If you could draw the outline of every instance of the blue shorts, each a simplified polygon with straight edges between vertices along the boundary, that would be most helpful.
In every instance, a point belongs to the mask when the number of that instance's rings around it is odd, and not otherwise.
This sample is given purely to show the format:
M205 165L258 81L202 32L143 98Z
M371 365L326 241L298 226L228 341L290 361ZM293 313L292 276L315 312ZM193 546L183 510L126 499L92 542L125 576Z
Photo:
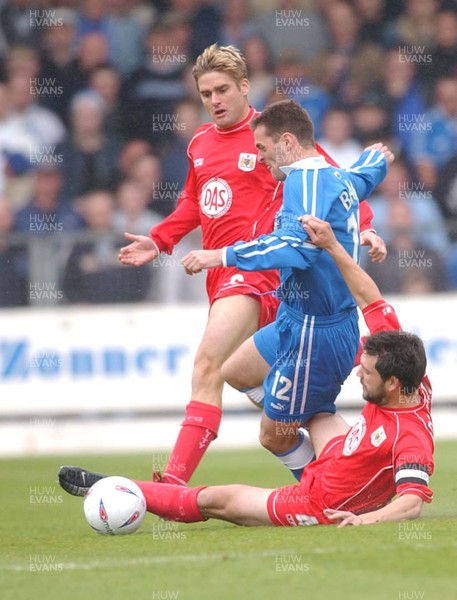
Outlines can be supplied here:
M303 316L281 303L276 321L258 331L254 336L254 342L259 352L271 367L263 386L265 391L264 406L265 413L270 419L285 422L298 420L304 422L319 412L335 413L335 401L345 380L352 370L359 344L358 314L356 309L330 316Z

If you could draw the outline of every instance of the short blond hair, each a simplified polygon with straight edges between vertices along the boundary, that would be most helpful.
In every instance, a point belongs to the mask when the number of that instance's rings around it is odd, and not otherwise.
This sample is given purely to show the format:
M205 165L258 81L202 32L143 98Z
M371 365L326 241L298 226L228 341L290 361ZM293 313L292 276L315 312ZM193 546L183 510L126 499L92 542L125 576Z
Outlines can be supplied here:
M204 50L198 57L192 70L192 74L198 87L198 80L204 74L215 71L226 73L240 86L243 79L247 79L248 75L246 61L244 57L238 49L232 45L226 46L220 46L216 43Z

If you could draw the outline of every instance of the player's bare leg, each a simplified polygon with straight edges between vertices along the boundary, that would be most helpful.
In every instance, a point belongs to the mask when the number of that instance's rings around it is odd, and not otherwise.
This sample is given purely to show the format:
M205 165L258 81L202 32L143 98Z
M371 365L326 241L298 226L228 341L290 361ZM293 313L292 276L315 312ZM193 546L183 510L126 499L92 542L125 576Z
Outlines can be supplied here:
M310 436L315 452L316 457L318 457L327 443L333 438L343 435L346 435L350 428L349 424L345 420L340 414L321 413L314 416L307 424Z
M259 439L261 444L267 449L277 456L284 466L288 468L297 480L300 480L303 470L315 457L315 452L312 442L308 433L303 427L303 422L299 421L280 421L271 419L263 413L261 421L261 427Z
M250 337L232 354L224 364L221 371L224 380L230 385L241 392L245 392L251 401L259 407L263 406L264 391L263 390L263 382L269 371L270 367L259 352L254 342L253 337Z
M221 416L222 392L224 381L221 372L221 367L230 355L248 338L258 329L261 306L259 302L251 297L243 295L235 295L216 300L211 307L206 328L195 358L192 379L192 399L186 408L185 417L177 440L164 471L162 480L169 483L184 484L188 482L199 463L211 441L217 437Z
M201 491L197 498L197 502L202 515L206 518L214 518L229 521L240 525L253 526L272 525L267 509L267 499L274 490L242 485L226 485L209 487Z
M293 422L274 420L263 414L261 421L261 427L259 439L262 446L274 453L278 454L286 452L292 448L297 444L299 434L298 430L302 422Z

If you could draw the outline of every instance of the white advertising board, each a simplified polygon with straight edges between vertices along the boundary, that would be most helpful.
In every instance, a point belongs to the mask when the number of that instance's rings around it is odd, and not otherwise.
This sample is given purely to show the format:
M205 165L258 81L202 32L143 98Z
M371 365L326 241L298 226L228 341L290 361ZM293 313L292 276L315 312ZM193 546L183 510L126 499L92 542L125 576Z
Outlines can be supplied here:
M0 312L0 379L2 386L1 415L65 414L84 412L93 414L106 412L181 409L190 398L190 380L193 358L205 326L208 308L203 305L162 306L150 304L75 308L60 307L47 309L5 310ZM437 403L457 400L457 295L448 294L435 296L391 298L404 328L420 335L426 344L429 364L428 370L434 389L434 398ZM339 402L342 406L360 400L360 386L354 372L344 386ZM227 387L225 391L225 406L239 408L247 405L244 396ZM361 324L362 334L367 329Z

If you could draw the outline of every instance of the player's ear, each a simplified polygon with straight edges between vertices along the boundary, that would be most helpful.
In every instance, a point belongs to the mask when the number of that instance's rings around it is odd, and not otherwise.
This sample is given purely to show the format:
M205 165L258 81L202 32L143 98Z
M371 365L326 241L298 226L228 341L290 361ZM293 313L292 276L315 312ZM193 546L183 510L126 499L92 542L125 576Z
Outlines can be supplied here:
M244 78L243 80L242 78L240 85L240 89L243 95L246 96L247 96L248 93L250 88L250 84L248 79Z
M401 395L402 391L402 387L401 383L397 377L393 376L391 376L384 382L386 391L389 393L393 393L398 391L399 395Z

